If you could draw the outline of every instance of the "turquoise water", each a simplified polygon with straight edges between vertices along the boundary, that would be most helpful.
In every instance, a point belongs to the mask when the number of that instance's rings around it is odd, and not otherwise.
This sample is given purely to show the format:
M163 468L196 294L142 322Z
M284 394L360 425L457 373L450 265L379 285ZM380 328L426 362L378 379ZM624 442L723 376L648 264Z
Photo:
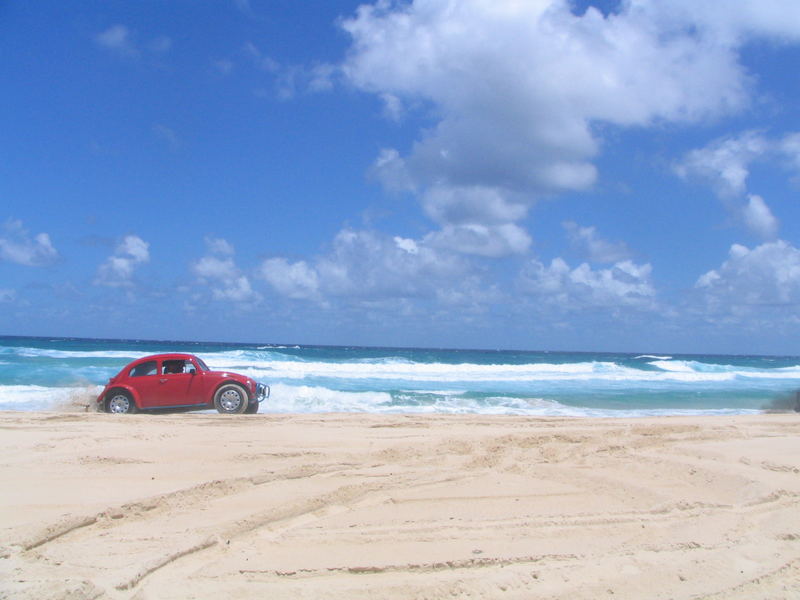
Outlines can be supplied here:
M793 406L795 393L800 387L800 357L642 354L337 347L124 340L0 337L0 410L52 410L70 403L86 402L129 361L148 354L170 351L190 352L201 356L213 369L238 371L272 386L272 396L261 412L483 413L495 414L598 416L637 416L667 414L751 413L778 405Z

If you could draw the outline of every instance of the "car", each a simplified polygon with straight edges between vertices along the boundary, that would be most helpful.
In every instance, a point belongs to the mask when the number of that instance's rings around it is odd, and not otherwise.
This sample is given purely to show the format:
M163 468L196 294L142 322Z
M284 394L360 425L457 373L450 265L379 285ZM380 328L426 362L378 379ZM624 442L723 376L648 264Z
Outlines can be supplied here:
M132 413L142 410L172 409L177 410L192 410L215 409L221 414L257 413L260 402L269 397L270 387L249 377L227 371L213 371L198 357L191 354L171 353L146 356L131 362L109 381L96 400L99 410L111 413Z

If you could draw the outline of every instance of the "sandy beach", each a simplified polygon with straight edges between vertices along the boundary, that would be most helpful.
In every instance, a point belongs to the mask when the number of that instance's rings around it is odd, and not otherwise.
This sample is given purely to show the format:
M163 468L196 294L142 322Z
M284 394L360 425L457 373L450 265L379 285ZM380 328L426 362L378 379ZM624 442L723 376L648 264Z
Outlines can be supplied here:
M110 416L105 414L0 412L0 480L0 598L523 598L774 599L800 597L800 422L796 414L718 417L673 417L615 420L465 416L382 416L365 414L224 416L207 414Z

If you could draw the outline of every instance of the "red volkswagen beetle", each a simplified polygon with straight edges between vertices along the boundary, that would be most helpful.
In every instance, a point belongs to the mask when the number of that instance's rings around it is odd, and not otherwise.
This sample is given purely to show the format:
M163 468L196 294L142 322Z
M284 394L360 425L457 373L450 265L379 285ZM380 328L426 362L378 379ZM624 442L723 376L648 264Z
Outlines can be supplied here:
M111 379L97 399L98 408L110 413L132 413L139 410L158 409L205 409L214 408L219 412L225 414L256 413L262 400L269 397L269 387L248 377L230 372L211 371L201 359L194 355L173 353L153 355L141 358L130 363Z

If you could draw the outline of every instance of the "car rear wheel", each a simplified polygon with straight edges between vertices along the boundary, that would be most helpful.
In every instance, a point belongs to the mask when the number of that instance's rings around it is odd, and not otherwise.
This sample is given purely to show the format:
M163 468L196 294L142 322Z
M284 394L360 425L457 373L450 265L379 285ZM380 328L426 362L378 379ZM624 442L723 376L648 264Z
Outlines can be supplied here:
M227 384L220 387L215 394L214 399L214 406L219 413L226 414L240 414L246 412L248 405L248 396L245 390L241 386L234 384Z
M127 392L121 391L115 391L106 399L106 411L110 413L121 414L130 414L136 412L136 406L131 396Z

